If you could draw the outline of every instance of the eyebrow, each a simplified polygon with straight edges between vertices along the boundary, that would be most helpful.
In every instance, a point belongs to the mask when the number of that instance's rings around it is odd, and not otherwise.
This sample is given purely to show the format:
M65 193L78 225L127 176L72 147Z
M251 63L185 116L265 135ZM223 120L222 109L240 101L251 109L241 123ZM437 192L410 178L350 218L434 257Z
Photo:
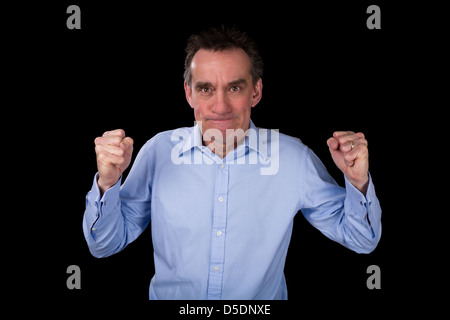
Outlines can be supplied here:
M195 88L214 87L213 86L211 82L196 81L194 85Z
M200 81L196 81L194 85L195 88L214 87L212 83L207 81L206 82ZM227 84L227 86L235 86L243 84L247 84L247 82L245 79L241 78L239 78L239 79L232 81Z
M245 79L239 78L241 79L238 79L234 81L228 83L228 86L236 86L242 84L247 84L247 81Z

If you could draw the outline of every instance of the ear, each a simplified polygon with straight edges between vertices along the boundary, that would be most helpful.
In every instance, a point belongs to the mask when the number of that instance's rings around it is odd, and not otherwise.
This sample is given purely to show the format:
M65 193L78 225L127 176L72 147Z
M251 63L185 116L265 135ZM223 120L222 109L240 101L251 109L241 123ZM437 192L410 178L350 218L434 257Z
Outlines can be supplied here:
M253 107L257 105L261 99L262 97L262 87L263 87L261 78L259 78L257 82L253 87L252 102L251 106Z
M184 82L184 86L185 94L187 101L191 107L192 108L193 108L192 103L192 88L186 83L188 82Z

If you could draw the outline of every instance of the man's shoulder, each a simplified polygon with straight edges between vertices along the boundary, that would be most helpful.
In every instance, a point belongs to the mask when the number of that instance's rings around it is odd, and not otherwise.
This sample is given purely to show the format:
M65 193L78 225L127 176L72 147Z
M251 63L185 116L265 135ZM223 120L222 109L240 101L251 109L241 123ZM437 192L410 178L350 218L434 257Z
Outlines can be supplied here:
M305 155L309 152L309 148L302 142L300 138L286 134L282 133L280 129L269 129L258 127L256 127L259 137L259 144L262 138L263 144L267 143L267 147L265 149L272 150L271 152L278 150L278 154L285 159L295 160L295 158L299 160L304 159ZM261 144L258 145L261 147Z
M262 127L258 127L253 125L251 128L255 129L258 133L260 137L265 135L270 139L268 140L273 140L274 134L276 132L279 139L279 142L288 147L298 148L298 147L302 148L306 147L299 138L282 133L280 129L270 129Z
M280 132L279 134L280 146L282 145L286 147L286 148L303 149L307 148L308 147L304 144L303 143L300 138L288 135Z
M279 135L280 155L284 155L286 159L290 159L289 161L295 162L299 161L302 162L307 156L310 149L302 142L300 138L281 133Z
M280 150L296 152L303 152L308 150L308 147L302 142L300 138L288 135L283 133L278 129L273 129L257 128L261 136L261 130L264 130L264 132L271 132L268 134L270 143L274 143L274 139L277 139L279 144ZM273 133L277 133L276 135Z

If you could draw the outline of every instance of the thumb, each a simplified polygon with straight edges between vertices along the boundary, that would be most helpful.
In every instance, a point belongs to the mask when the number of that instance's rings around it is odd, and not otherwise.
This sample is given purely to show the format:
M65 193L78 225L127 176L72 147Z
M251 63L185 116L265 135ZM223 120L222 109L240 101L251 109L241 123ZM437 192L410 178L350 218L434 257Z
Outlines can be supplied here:
M124 150L125 150L133 146L134 142L132 138L128 137L125 137L120 144L120 147Z

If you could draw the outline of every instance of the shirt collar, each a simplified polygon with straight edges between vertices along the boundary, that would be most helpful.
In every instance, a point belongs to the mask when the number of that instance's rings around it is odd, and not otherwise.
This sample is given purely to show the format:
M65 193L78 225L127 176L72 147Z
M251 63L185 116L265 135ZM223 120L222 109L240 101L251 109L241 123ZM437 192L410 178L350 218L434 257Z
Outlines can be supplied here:
M252 120L250 120L249 130L247 131L246 136L244 140L244 148L248 148L258 153L265 160L270 158L267 152L268 138L267 134L260 134L259 129L254 124ZM194 148L198 148L200 150L205 147L202 142L202 136L200 126L196 123L192 129L190 135L187 137L186 142L180 150L179 152L179 156ZM235 151L241 147L243 145L236 147ZM266 146L260 149L258 146Z
M266 130L266 134L260 134L260 129L255 126L252 120L250 120L250 125L245 138L245 145L259 154L265 160L270 158L268 155L267 151L268 139L267 131ZM259 147L264 146L266 147L261 148Z

